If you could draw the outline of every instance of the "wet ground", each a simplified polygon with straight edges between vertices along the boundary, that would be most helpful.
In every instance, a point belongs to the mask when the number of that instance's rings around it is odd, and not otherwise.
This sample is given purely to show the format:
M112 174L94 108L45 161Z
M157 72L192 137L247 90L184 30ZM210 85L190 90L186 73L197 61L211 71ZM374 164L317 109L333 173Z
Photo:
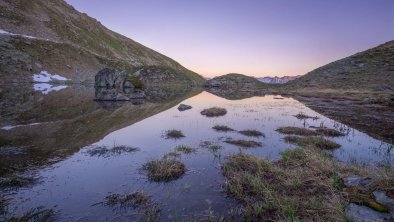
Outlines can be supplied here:
M4 138L18 138L23 130L36 130L53 127L52 137L51 145L56 145L63 141L62 150L72 147L71 151L61 158L35 170L34 176L38 181L20 189L5 188L1 192L1 196L9 202L7 209L9 215L20 215L32 208L40 206L54 210L58 221L124 221L137 220L141 215L133 208L116 208L100 204L109 194L124 194L138 191L150 196L160 209L160 220L181 221L207 218L210 214L221 215L228 214L237 203L223 192L224 177L220 173L220 165L228 155L239 152L247 152L269 159L280 159L280 152L294 147L281 139L286 136L275 131L278 127L291 126L311 128L322 126L337 129L347 135L342 137L329 138L343 146L331 152L333 156L341 162L369 167L382 166L394 167L394 156L393 145L377 140L364 133L328 118L308 108L302 103L291 98L270 95L234 100L228 100L206 92L202 92L196 95L191 94L189 98L175 97L164 103L158 104L146 102L142 104L97 104L87 97L85 105L89 104L79 118L77 114L64 115L54 115L47 119L37 116L18 123L19 116L13 118L12 124L4 122L0 134ZM186 145L195 148L195 152L180 155L179 160L185 164L187 169L186 174L177 180L166 182L150 182L142 166L150 160L159 159L164 155L174 150L177 145ZM240 134L236 131L226 132L217 132L211 128L215 125L225 125L235 130L255 129L264 133L265 137L250 137ZM250 148L242 148L223 142L228 138L251 140L263 143L262 147ZM13 161L34 158L33 153L24 158L23 147L14 146L17 153L10 152L10 146L0 147L2 158L8 155L16 155ZM200 114L202 110L214 106L227 108L227 114L220 117L207 117ZM186 137L178 139L167 139L164 135L166 131L172 129L181 130ZM122 152L101 152L103 147L109 150L120 146L135 148ZM49 92L38 96L44 100L48 96L61 98L61 90ZM179 103L191 105L192 109L181 112L176 108ZM293 116L300 113L319 118L302 120ZM223 149L214 151L207 148L207 144L221 145ZM52 109L66 109L67 103L60 105L52 105ZM73 133L85 127L90 129L81 133ZM82 143L75 141L82 137L89 137ZM32 141L36 148L43 144L38 141ZM61 136L62 140L55 136L68 133L69 137ZM45 135L33 140L48 139ZM26 147L31 142L23 140ZM84 122L81 118L90 119ZM31 96L37 96L37 91Z

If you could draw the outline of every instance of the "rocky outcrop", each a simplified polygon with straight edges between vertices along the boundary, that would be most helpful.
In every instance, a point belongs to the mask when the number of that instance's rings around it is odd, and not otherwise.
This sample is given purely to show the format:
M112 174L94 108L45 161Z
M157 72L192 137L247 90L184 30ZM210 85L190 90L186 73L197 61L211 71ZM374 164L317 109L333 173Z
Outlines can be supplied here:
M177 109L180 111L184 111L187 110L192 109L192 106L184 104L180 104Z
M138 99L145 98L145 93L141 89L137 89L129 79L127 74L123 72L118 71L114 69L105 68L97 73L95 77L95 96L96 100L107 101L128 101L132 99Z

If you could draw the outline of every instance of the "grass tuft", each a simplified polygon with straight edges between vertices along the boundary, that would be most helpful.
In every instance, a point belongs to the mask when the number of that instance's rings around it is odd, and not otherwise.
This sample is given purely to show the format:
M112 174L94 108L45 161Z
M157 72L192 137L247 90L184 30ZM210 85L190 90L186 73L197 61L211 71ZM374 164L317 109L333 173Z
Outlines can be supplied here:
M169 130L165 132L165 138L170 139L168 138L178 139L184 137L185 137L183 133L181 132L183 131L177 130L176 130L172 129L174 130Z
M175 151L177 152L181 152L185 154L188 154L196 152L196 149L190 147L186 145L179 145L175 147Z
M87 152L90 156L107 157L118 155L120 155L124 153L129 153L134 152L139 150L138 148L126 146L124 145L116 145L118 146L114 146L111 148L107 148L106 146L102 146L94 147L93 149L89 149Z
M166 182L180 178L184 173L185 173L186 169L185 165L181 162L177 160L168 158L162 158L164 159L157 160L153 160L147 163L142 168L148 171L148 176L149 180L157 182Z
M146 195L141 192L136 192L122 195L118 194L111 194L105 197L105 200L98 204L102 204L106 206L124 208L130 207L134 209L138 209L140 216L140 221L157 221L159 217L160 210L157 204L153 202L151 197Z
M212 145L207 147L210 151L215 152L216 152L223 149L223 147L219 145Z
M206 116L209 117L214 117L223 116L227 114L227 110L223 108L217 107L213 107L211 108L205 109L199 113L201 113L201 114Z
M311 119L316 120L320 118L316 116L315 117L309 116L301 112L296 115L294 115L296 118L301 120L306 119Z
M291 136L287 136L283 139L287 142L295 144L299 146L312 146L321 149L335 149L341 147L341 145L337 143L330 140L326 139L322 137L303 137Z
M234 131L233 129L227 126L223 125L216 125L211 128L217 131L223 132Z
M235 145L242 147L248 148L257 147L261 147L262 145L262 143L260 142L245 140L236 140L228 139L223 142L225 142L230 144Z
M286 134L292 134L302 136L317 136L318 134L318 133L312 130L306 129L307 128L293 127L281 127L275 130L279 132L279 133Z
M261 131L253 130L250 129L248 130L239 131L239 133L246 136L255 137L261 137L261 136L265 137L264 133L260 132Z
M328 128L318 128L317 127L316 132L325 136L335 137L344 136L345 136L345 134L337 130Z

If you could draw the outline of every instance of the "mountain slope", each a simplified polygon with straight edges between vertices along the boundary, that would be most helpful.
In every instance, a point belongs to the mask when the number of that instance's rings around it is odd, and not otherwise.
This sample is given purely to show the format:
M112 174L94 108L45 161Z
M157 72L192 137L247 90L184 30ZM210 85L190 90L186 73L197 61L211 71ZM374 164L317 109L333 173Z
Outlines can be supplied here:
M295 80L288 83L288 86L294 89L306 88L333 89L372 91L394 91L394 41L391 41L378 46L337 61L331 63L316 69L306 74Z
M156 66L167 67L182 73L190 80L199 83L203 81L202 77L183 67L175 61L128 38L109 30L96 20L83 13L79 12L62 0L0 0L0 28L11 33L33 36L37 38L27 38L20 36L1 35L1 51L3 51L1 59L7 61L2 61L0 73L5 76L18 74L11 71L20 71L27 73L35 71L41 68L54 72L59 72L67 77L91 80L93 75L101 68L108 66L123 68L132 68L146 66ZM16 65L13 58L5 56L6 51L10 54L23 56L21 63L21 71L11 67ZM43 64L48 58L36 52L33 56L34 51L39 51L52 54L49 59L55 60ZM84 58L78 58L80 53L89 55ZM67 48L64 52L57 50L60 44L60 48ZM45 47L54 48L55 52L49 51ZM79 59L83 59L84 65L80 65ZM56 61L56 65L50 65Z

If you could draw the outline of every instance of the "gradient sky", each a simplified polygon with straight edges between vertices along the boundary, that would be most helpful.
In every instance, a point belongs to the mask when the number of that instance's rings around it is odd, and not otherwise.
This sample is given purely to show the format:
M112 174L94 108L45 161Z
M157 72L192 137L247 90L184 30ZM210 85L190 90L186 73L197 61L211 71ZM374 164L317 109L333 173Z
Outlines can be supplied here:
M93 17L109 28L172 58L193 71L210 77L233 72L256 76L294 75L303 74L328 63L394 39L394 0L285 0L160 0L65 0L78 10L84 12Z

